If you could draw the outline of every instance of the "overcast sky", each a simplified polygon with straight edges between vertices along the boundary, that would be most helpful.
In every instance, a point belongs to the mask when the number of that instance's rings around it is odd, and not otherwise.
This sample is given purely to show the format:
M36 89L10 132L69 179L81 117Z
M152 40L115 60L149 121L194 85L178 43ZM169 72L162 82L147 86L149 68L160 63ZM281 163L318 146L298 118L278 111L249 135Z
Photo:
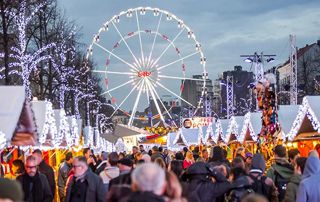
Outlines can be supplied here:
M207 70L211 79L216 79L224 70L232 70L235 65L239 65L243 66L244 70L249 70L249 64L244 63L241 54L252 54L257 51L266 54L277 54L276 61L273 65L285 62L289 55L289 34L295 34L297 38L297 46L301 48L307 44L315 43L320 37L320 0L248 0L180 0L58 0L59 6L63 9L70 20L75 20L78 25L82 27L82 42L88 45L92 42L92 37L99 29L103 23L121 11L141 6L157 7L161 9L166 10L174 14L185 22L194 32L198 41L202 44L203 52L207 59ZM113 39L110 43L114 44L117 41Z

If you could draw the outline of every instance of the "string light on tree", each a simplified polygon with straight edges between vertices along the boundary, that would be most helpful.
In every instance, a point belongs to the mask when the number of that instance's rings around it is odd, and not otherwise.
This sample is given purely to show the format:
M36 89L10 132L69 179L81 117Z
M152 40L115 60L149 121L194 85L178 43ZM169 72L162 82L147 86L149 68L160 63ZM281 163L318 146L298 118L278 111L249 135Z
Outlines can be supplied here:
M54 116L54 112L52 107L52 103L48 101L46 101L46 107L45 118L45 122L43 127L42 132L39 136L39 141L41 144L45 143L46 139L47 139L47 135L50 134L53 141L55 138L57 134L57 129L55 120Z
M12 47L11 49L13 53L9 55L16 61L9 64L10 68L16 67L21 68L21 72L16 73L22 77L24 87L25 87L27 99L31 100L31 96L30 83L29 78L32 71L36 69L38 64L42 61L46 60L51 59L51 56L44 54L47 50L55 46L55 44L53 43L48 44L40 49L32 53L28 52L27 48L26 29L31 20L34 16L45 4L40 4L34 8L30 16L26 16L27 1L23 0L19 5L17 13L11 12L8 14L12 16L18 31L18 47ZM15 71L17 70L12 70Z

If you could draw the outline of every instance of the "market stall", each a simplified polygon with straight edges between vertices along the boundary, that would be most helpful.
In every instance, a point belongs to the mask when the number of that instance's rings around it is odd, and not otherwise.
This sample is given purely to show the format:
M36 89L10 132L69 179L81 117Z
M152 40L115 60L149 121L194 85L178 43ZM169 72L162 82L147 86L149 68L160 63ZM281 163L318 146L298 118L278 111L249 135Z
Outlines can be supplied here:
M34 113L38 134L39 132L39 140L38 140L40 145L46 147L50 147L59 146L54 144L58 143L55 140L58 131L57 130L55 115L55 114L52 107L52 103L48 101L32 101L32 109Z
M37 136L35 124L31 107L29 102L25 100L25 91L23 86L0 86L0 98L1 102L0 109L0 146L3 148L10 145L15 145L19 146L26 145L35 145L37 140Z
M302 104L299 108L297 115L289 132L286 137L287 137L288 141L293 141L293 143L287 143L291 146L298 148L300 152L301 156L306 156L310 150L314 149L315 145L319 144L320 136L320 122L319 124L320 116L320 110L319 106L320 100L320 96L307 96L303 98Z

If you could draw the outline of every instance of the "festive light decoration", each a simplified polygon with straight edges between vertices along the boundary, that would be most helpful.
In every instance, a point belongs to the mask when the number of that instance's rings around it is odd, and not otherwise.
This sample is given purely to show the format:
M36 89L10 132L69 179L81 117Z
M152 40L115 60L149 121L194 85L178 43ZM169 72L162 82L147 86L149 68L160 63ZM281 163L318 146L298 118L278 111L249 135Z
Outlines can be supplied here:
M45 122L41 133L39 136L39 141L41 144L45 143L46 139L47 139L47 135L51 135L52 140L55 140L55 138L57 134L57 129L55 120L54 116L54 112L52 107L52 103L48 101L44 101L46 102Z
M4 148L6 145L6 140L5 135L1 130L0 133L0 150Z
M248 130L249 130L250 136L251 136L253 141L257 141L258 136L257 135L254 130L253 127L251 120L251 114L249 111L246 115L245 113L244 120L244 122L240 135L238 139L240 143L243 143Z
M319 121L312 108L311 108L309 103L307 97L304 97L303 100L302 104L299 108L299 110L295 120L294 121L292 127L290 131L287 135L288 140L291 141L296 137L304 119L306 117L309 119L312 125L313 129L317 131L318 132L320 132L320 125Z
M137 8L132 8L115 15L100 28L97 34L94 35L92 42L88 48L86 59L88 61L93 57L93 53L97 51L105 51L108 55L105 64L105 70L92 70L93 72L102 74L106 77L105 82L107 88L104 94L109 96L116 107L115 113L120 108L133 92L137 93L135 100L132 104L132 108L128 125L132 125L133 121L138 119L138 115L136 115L137 107L142 94L146 93L148 101L151 95L153 100L157 100L155 103L160 118L165 121L164 114L161 110L160 105L164 108L168 116L172 119L170 114L164 105L157 91L159 87L191 106L193 105L182 98L182 97L166 87L161 83L160 79L173 79L181 81L182 83L186 80L190 80L201 81L201 86L205 89L206 78L186 78L186 67L183 61L188 58L196 55L200 56L201 69L202 73L206 74L205 63L206 65L206 59L203 54L201 48L201 44L197 41L194 33L183 21L173 14L157 8L143 7ZM186 56L181 56L181 50L174 45L174 41L185 31L192 42L190 43L195 43L196 51ZM159 32L162 16L166 16L167 20L171 20L178 24L178 29L179 33L171 39L166 35ZM117 32L121 39L114 44L113 49L109 50L103 45L99 43L104 32L108 32L111 28ZM152 13L158 21L156 30L146 29L144 30L140 29L140 19L147 16L148 11ZM137 31L133 30L126 34L121 33L118 28L121 24L123 18L133 18L134 16L137 26ZM158 62L171 46L179 56L179 59L159 67ZM182 72L183 76L179 77L175 75L172 76L163 74L163 69L178 62L182 62ZM157 37L162 39L168 44L159 57L153 59L152 55ZM127 96L118 103L116 98L112 96L111 92L128 85L132 85L131 91L127 93ZM148 56L145 55L141 38L142 33L148 36L153 36L153 44ZM115 50L120 46L126 46L133 58L132 64L118 56ZM116 87L110 88L110 79L112 79L114 74L130 77L128 81L122 83ZM111 55L115 60L123 62L128 69L127 71L111 71L112 65L110 65L111 59ZM131 49L127 41L135 36L139 36L139 40L140 49L137 54ZM191 117L197 112L203 101L204 91L203 89L200 100ZM89 69L88 62L84 66Z
M79 130L76 118L75 116L70 116L72 117L69 117L71 121L70 127L70 131L71 137L70 137L72 141L71 145L78 145L80 140L79 134Z
M59 112L59 131L57 135L55 137L53 141L54 145L59 145L63 142L62 141L64 137L67 143L67 146L71 147L73 142L70 133L70 129L64 109L60 109Z
M9 55L16 61L9 64L10 68L16 67L21 68L22 72L18 72L14 70L18 75L22 76L24 86L26 90L26 95L27 99L31 100L31 96L30 83L29 78L32 71L36 70L37 66L40 62L51 58L51 56L44 54L47 50L55 46L54 42L45 46L33 53L28 53L27 49L26 30L27 26L36 13L46 4L40 4L34 8L32 13L27 18L26 13L26 0L23 0L19 5L18 12L16 13L11 12L7 14L12 16L14 20L18 33L18 47L11 47L13 53Z

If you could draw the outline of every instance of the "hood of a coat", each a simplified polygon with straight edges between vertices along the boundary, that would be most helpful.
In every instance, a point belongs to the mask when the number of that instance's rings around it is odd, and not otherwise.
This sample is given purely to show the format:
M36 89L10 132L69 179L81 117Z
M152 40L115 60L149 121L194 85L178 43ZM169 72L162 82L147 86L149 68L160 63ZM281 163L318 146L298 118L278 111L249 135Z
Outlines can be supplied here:
M189 175L205 175L210 174L210 171L206 163L202 162L196 162L190 166L186 171L186 174Z
M306 162L304 171L302 177L302 179L304 179L309 177L313 175L320 174L320 162L319 158L312 156L308 158Z
M283 159L279 158L277 160L276 158L275 164L272 165L272 166L282 177L287 179L289 180L294 173L294 169L292 165L287 161Z
M263 172L265 171L266 165L264 158L260 153L256 153L255 155L254 153L252 160L251 169L257 169L262 171Z

